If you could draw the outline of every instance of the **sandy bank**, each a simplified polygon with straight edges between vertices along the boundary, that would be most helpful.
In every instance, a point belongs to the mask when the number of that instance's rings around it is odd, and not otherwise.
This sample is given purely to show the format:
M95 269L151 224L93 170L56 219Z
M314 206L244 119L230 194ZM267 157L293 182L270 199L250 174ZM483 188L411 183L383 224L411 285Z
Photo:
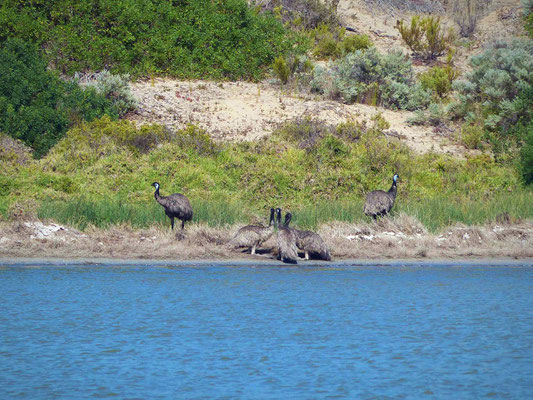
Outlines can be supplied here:
M258 249L259 255L252 256L243 249L233 249L227 244L241 225L216 228L193 223L184 232L172 231L166 227L154 227L147 229L134 229L128 226L115 226L108 229L89 228L82 232L67 226L38 221L15 221L0 224L0 258L9 258L106 259L150 260L173 261L195 260L220 261L234 260L274 262L277 266L275 235ZM435 233L428 232L417 220L406 215L400 215L393 218L387 218L377 223L349 223L333 222L322 225L318 231L329 247L335 261L354 260L392 260L521 259L533 258L533 221L472 226L456 225Z
M210 260L166 260L148 259L144 260L134 259L94 258L29 258L25 257L11 258L0 257L0 268L13 267L31 268L52 267L96 267L100 266L123 267L185 268L220 267L277 267L284 266L281 262L271 259L250 258L244 259ZM386 259L366 260L356 259L336 260L329 262L314 260L299 262L300 266L317 268L339 268L348 267L352 268L385 267L459 267L533 267L533 258L518 259L500 258L483 258L479 259L462 259L458 260L438 259L404 259L394 260Z

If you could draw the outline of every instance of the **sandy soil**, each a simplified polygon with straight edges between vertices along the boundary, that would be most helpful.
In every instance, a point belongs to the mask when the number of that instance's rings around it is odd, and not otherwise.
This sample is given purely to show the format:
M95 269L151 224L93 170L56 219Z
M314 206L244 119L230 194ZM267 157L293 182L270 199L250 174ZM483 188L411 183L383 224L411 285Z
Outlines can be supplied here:
M98 258L180 260L228 260L236 259L276 261L275 235L261 246L256 256L250 256L246 250L229 248L228 243L240 226L213 228L203 225L192 224L183 232L162 228L135 230L126 226L117 226L106 230L93 228L81 232L69 227L35 220L0 223L0 258L15 257ZM483 226L468 227L461 225L450 227L437 234L427 232L418 221L406 215L400 215L393 218L386 218L376 223L353 224L336 222L323 225L318 232L328 244L334 260L419 259L452 259L503 258L524 259L533 257L533 221L494 224Z
M156 79L152 81L131 83L131 91L139 103L138 110L127 118L144 124L150 122L162 124L172 129L181 129L190 124L195 124L204 129L214 138L220 140L243 140L252 141L271 134L280 123L298 118L307 117L324 121L330 124L337 124L348 121L369 121L372 116L379 113L392 125L386 133L405 141L410 147L419 152L431 151L458 154L463 154L466 150L461 146L452 143L449 138L430 127L418 126L410 126L406 121L413 113L404 111L393 111L382 108L358 104L349 105L313 96L303 96L297 93L284 92L278 87L269 83L231 82L220 83L205 81L179 81L168 79Z

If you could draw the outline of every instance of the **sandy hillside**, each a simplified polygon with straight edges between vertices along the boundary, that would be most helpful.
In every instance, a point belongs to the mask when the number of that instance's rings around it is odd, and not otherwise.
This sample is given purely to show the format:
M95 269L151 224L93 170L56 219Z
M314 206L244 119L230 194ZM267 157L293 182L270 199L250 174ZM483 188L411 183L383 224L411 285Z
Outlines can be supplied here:
M392 136L404 140L413 148L421 152L428 151L462 153L462 147L450 143L449 139L439 133L434 133L431 127L410 126L406 121L413 113L402 111L393 111L382 108L358 104L348 105L315 97L303 97L295 93L287 93L268 83L230 82L220 83L203 81L187 82L164 79L157 79L152 82L136 82L131 85L132 93L139 102L138 110L129 118L141 122L156 122L174 129L180 129L190 124L195 124L208 131L215 139L230 140L254 140L270 134L282 122L298 118L309 117L333 124L349 121L367 121L379 111L392 126L387 132Z
M411 126L406 122L413 113L402 111L395 111L360 104L348 105L295 91L285 91L274 83L226 82L222 83L203 81L186 82L167 79L156 79L152 81L136 82L131 84L132 91L139 103L139 109L128 117L140 123L159 123L174 129L181 129L193 123L204 129L214 138L220 140L255 140L270 134L282 122L298 118L308 117L334 124L342 122L367 120L379 111L391 125L388 134L403 141L418 152L434 151L462 156L466 150L454 142L452 128L442 129L420 126ZM394 27L397 19L409 19L409 14L388 8L370 8L366 5L373 0L343 0L338 4L338 13L343 23L354 28L361 34L367 34L382 52L400 48L409 53L402 41L398 32ZM463 71L468 68L467 58L480 50L484 44L496 38L507 38L521 33L521 0L495 0L483 19L479 22L470 47L458 49L457 66ZM453 21L444 16L446 26L454 26ZM418 65L416 70L422 70L428 67Z

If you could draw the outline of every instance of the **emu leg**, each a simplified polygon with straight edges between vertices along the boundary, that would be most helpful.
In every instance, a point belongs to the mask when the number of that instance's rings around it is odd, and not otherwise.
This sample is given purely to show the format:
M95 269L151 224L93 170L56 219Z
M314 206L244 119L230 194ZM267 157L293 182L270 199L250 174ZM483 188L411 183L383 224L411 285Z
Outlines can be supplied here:
M252 246L251 250L251 254L254 255L255 255L256 248L255 244L254 246Z
M309 252L307 251L305 251L305 260L309 260Z
M173 231L174 228L174 217L171 217L171 227Z
M184 229L184 225L185 221L183 220L181 220L181 229L183 230Z

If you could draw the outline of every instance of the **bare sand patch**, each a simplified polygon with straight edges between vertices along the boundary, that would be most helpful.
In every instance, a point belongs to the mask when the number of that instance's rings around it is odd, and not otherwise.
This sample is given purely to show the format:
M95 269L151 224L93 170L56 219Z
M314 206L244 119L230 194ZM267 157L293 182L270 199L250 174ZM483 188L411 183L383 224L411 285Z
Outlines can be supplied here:
M331 100L326 100L316 96L285 91L278 86L268 83L191 81L178 81L170 79L157 78L153 80L131 83L132 93L138 102L138 109L127 117L140 124L149 123L159 123L173 130L182 129L190 124L194 124L207 131L214 139L234 141L242 140L253 141L269 135L283 122L306 117L319 120L334 125L349 121L368 121L379 112L392 126L385 133L401 140L418 152L432 151L460 155L465 152L464 147L455 144L440 132L431 127L423 126L412 126L406 121L414 114L407 111L393 111L380 107L358 104L345 104Z

